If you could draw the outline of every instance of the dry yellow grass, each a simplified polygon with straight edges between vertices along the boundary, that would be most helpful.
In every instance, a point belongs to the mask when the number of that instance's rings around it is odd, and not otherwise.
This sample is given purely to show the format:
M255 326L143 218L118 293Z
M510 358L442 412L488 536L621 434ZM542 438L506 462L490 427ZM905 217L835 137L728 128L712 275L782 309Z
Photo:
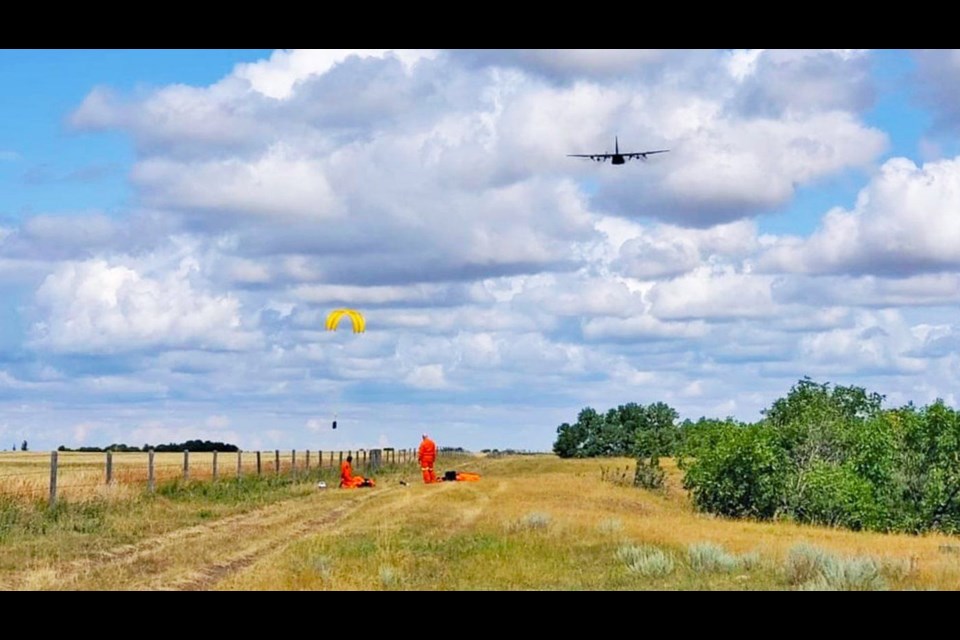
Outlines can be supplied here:
M904 576L894 587L960 589L960 555L942 551L948 545L960 548L960 538L937 535L917 536L856 532L786 523L735 521L694 513L680 484L681 477L675 466L666 460L668 484L663 494L601 481L600 466L632 466L632 461L558 460L548 456L485 461L482 465L483 481L474 484L454 483L443 486L411 486L409 491L369 505L331 531L318 532L281 557L268 559L224 581L221 588L248 589L382 589L390 582L416 589L544 589L647 588L618 582L619 578L595 579L586 573L594 562L593 549L630 542L674 549L679 555L692 543L713 542L734 553L758 552L768 566L782 566L791 548L805 542L843 556L869 556L904 566ZM475 559L460 558L449 572L438 566L419 547L451 550L457 537L488 541L496 552L475 554ZM523 535L538 536L528 542L553 549L532 551L527 558L496 542ZM773 573L744 588L782 588ZM584 575L570 577L579 568L562 557L580 554ZM324 572L310 570L317 557L323 558ZM663 583L660 588L687 588L691 586ZM725 583L703 588L738 588ZM337 552L347 544L353 551Z
M940 535L913 536L858 532L786 523L735 521L694 512L682 487L680 471L667 459L666 489L656 493L605 480L602 469L633 469L632 460L562 460L546 455L496 458L447 458L437 469L479 470L481 481L423 485L415 467L380 476L376 489L319 490L312 484L301 485L294 497L250 511L235 512L138 538L133 544L66 561L48 557L7 575L6 588L113 589L351 590L355 589L456 590L570 589L583 590L697 589L797 589L783 576L790 549L805 542L842 557L869 556L901 568L885 580L892 589L960 589L960 538ZM735 554L757 553L759 566L730 573L696 573L685 560L689 545L712 542ZM677 568L665 576L647 577L627 571L616 552L625 545L653 545L674 558Z
M58 452L57 497L69 500L81 500L105 498L122 499L138 495L148 484L148 454L144 452L117 452L112 454L112 483L106 485L106 454L86 452ZM0 452L0 495L28 499L45 499L49 496L51 452ZM184 453L155 453L154 462L154 479L157 484L183 477ZM190 452L188 460L189 480L211 480L213 476L213 454L209 452ZM217 477L223 479L237 477L238 453L222 453L217 454ZM277 474L277 457L275 451L263 451L261 455L261 474L272 475ZM256 452L242 452L240 458L242 475L253 475L257 473ZM294 454L289 450L279 452L279 467L281 475L289 473L294 463ZM339 466L340 452L326 451L322 463L325 469ZM297 470L304 470L306 462L305 451L297 451L295 461ZM317 451L311 451L310 466L315 469L317 465Z

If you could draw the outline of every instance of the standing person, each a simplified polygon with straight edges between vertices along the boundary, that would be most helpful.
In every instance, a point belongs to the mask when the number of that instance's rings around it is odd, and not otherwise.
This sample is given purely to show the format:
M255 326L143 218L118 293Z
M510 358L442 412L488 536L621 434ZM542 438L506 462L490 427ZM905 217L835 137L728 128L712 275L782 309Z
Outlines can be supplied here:
M429 483L437 482L434 467L437 452L436 445L425 432L422 436L422 441L418 450L418 460L420 464L424 482Z

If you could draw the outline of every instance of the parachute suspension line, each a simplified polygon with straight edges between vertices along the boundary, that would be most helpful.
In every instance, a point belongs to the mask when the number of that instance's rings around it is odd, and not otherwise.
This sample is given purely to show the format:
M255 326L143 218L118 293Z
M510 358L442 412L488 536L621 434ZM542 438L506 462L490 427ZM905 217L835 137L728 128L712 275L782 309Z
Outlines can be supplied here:
M353 333L365 333L366 323L364 316L358 310L343 308L332 310L327 316L325 323L325 329L328 331L335 331L343 317L349 317L353 327ZM333 430L337 430L337 410L335 409L331 426ZM337 391L334 407L338 407L340 404L339 391Z

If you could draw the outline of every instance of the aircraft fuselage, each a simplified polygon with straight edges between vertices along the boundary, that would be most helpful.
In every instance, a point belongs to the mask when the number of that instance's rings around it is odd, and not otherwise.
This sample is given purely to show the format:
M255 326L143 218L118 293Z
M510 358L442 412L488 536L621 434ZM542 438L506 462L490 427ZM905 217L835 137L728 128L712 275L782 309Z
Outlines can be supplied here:
M625 164L625 160L623 156L618 154L614 154L611 159L611 163L614 165L618 165Z

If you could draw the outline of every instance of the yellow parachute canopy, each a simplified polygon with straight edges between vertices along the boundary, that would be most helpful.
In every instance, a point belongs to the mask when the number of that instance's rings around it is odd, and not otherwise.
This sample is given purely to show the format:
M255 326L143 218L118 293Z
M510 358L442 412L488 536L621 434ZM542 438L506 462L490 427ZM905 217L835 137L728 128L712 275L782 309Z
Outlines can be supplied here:
M345 316L351 317L354 333L361 333L365 331L365 320L361 313L355 310L349 309L336 309L327 316L326 323L326 329L330 331L335 331L341 319Z

